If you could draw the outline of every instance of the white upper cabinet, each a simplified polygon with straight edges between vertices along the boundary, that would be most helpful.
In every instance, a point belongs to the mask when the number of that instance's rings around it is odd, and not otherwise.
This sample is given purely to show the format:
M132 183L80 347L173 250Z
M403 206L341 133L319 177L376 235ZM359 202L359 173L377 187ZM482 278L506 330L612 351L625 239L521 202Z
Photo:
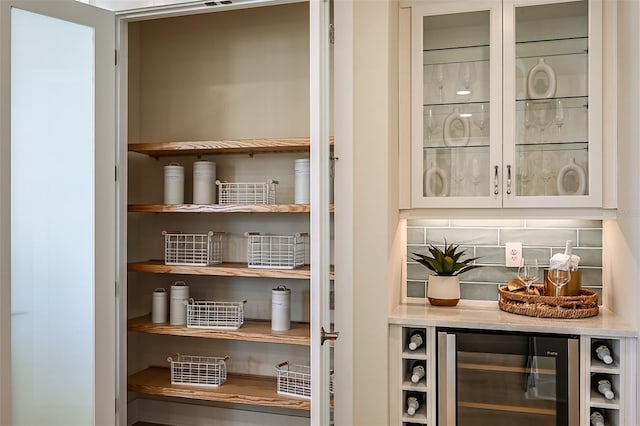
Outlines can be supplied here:
M411 2L411 41L401 38L401 60L409 57L402 52L410 44L410 79L400 100L411 103L410 138L410 208L602 207L602 24L602 3L595 1L553 1L487 0L470 2Z

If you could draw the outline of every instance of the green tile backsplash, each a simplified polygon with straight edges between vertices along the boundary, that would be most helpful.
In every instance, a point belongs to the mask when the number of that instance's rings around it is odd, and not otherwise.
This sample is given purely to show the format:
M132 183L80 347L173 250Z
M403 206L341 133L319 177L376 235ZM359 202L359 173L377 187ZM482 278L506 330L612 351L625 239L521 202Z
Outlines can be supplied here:
M548 265L549 259L553 254L564 251L565 242L569 239L575 241L574 254L581 256L582 286L602 295L602 221L594 220L513 220L451 220L441 219L433 220L421 219L407 221L407 296L411 298L425 298L428 274L427 270L416 262L411 260L411 252L426 253L428 244L442 245L445 238L448 243L459 244L466 249L469 256L481 258L475 262L485 266L464 274L460 277L462 298L472 300L497 300L499 286L516 277L517 269L505 267L505 242L522 242L524 257L536 257L542 267Z

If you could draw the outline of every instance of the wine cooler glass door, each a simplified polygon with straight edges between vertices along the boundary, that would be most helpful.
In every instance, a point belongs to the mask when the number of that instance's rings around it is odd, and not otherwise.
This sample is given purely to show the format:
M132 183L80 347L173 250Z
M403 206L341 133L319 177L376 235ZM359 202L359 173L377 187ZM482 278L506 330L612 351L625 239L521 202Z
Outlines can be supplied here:
M528 334L510 334L479 332L442 331L438 333L438 417L442 425L485 425L554 426L578 424L577 372L578 368L578 340L564 336L547 336Z

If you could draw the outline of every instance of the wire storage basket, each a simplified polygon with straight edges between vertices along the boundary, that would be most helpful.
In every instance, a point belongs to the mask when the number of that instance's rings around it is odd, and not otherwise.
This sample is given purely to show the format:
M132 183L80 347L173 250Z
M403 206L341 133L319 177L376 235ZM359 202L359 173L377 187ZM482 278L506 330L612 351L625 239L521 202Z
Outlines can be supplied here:
M222 263L223 241L223 237L224 233L211 231L206 234L171 233L166 231L162 231L165 238L165 264L170 265L204 266Z
M276 186L279 182L276 180L270 180L264 183L230 183L217 180L215 185L218 185L218 204L275 204L276 200Z
M248 238L248 248L247 255L249 268L259 268L292 269L304 265L305 257L305 245L308 234L304 233L297 233L291 236L261 235L257 233L244 233Z
M174 354L167 358L171 365L171 384L181 384L205 386L216 387L224 383L227 378L226 362L230 357L195 356L189 355Z
M187 328L194 328L217 329L239 329L244 322L244 305L247 300L237 301L196 301L191 298L185 302L187 308Z
M311 370L309 366L291 364L286 361L276 365L277 375L277 393L279 394L309 399L311 398ZM331 369L329 386L330 392L333 396L334 390L334 373Z

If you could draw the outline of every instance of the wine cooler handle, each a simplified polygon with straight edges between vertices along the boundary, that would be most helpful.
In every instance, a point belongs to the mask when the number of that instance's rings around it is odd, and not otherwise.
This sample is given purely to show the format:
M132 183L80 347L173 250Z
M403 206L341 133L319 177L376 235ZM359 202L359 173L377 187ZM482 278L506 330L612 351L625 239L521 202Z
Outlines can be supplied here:
M499 195L499 190L498 173L499 167L500 166L496 165L494 167L494 195Z
M579 404L579 356L579 339L568 339L568 419L568 425L578 425L580 409Z
M507 165L507 187L506 191L507 195L511 195L511 165Z
M457 402L456 387L456 335L444 332L438 332L438 411L438 426L456 426L456 406Z

